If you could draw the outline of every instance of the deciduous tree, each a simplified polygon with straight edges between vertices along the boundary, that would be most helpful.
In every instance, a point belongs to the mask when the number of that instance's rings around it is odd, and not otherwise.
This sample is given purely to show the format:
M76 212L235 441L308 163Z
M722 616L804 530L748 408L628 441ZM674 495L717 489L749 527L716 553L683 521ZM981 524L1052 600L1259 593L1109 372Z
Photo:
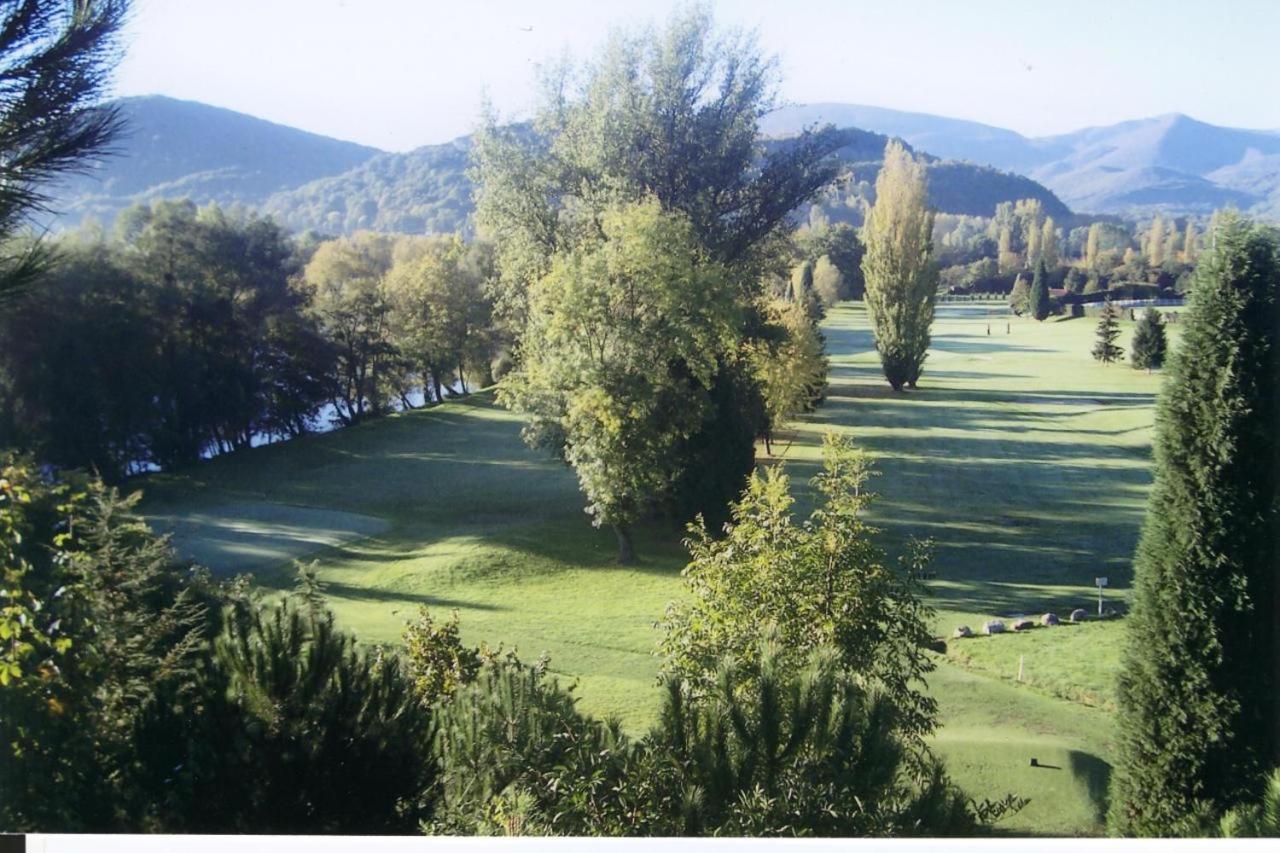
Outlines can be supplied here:
M723 266L706 258L688 220L679 213L664 213L655 199L606 211L601 222L603 239L555 256L550 272L531 287L529 324L523 337L521 363L499 389L501 401L535 418L525 438L537 445L549 434L562 444L564 456L577 473L594 523L611 525L617 534L620 562L634 561L631 527L664 493L681 470L675 451L681 442L698 430L710 405L718 355L737 339L739 320L732 280Z
M862 262L866 288L866 301L884 374L894 390L916 386L927 354L936 298L937 271L932 259L933 214L927 203L924 165L911 156L901 144L892 140L886 147L883 165L876 182L876 199L863 230L867 249Z

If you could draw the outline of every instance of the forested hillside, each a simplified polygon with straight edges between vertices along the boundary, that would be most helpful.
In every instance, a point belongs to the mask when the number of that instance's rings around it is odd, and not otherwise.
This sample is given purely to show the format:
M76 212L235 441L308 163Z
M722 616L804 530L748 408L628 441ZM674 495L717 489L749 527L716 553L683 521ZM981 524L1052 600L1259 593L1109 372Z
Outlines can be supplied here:
M379 154L377 149L306 132L210 105L158 96L127 98L115 101L125 127L106 155L87 165L83 174L69 176L51 191L60 225L74 225L89 215L105 221L136 202L165 198L189 198L198 203L243 204L256 207L274 193L323 177L345 172Z
M382 154L340 175L324 177L297 188L275 194L264 204L264 211L294 230L314 229L331 234L348 234L358 230L415 234L466 231L473 208L471 199L472 185L466 175L471 138L464 137L447 144L424 146L404 154Z

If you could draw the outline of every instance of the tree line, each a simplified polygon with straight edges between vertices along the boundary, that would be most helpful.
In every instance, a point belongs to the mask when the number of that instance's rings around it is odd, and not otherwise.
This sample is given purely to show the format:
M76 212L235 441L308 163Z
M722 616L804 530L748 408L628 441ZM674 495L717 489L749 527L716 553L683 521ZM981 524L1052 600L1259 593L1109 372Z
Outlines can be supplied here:
M207 456L325 427L323 416L342 425L492 383L495 338L486 287L492 276L492 251L483 243L464 244L457 238L400 238L367 234L321 242L310 234L295 239L266 217L180 201L162 201L125 210L112 233L81 232L48 247L58 258L33 298L15 299L0 317L0 393L3 397L0 441L34 450L43 461L64 467L93 468L112 481L143 470L189 465Z

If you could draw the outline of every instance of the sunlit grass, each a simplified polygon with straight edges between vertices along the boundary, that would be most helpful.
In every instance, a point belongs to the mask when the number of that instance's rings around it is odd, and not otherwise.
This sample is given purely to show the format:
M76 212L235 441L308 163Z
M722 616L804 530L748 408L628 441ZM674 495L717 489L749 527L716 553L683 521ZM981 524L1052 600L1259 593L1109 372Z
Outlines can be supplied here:
M482 395L285 445L260 448L145 482L148 510L161 525L178 523L178 543L224 574L254 569L262 582L277 588L289 582L288 558L316 559L339 622L366 642L394 643L420 604L440 614L457 609L466 641L515 646L526 659L549 652L553 670L577 684L583 709L643 731L658 705L655 621L680 590L681 531L662 524L639 530L640 567L617 567L612 534L591 528L572 471L521 444L519 419ZM940 636L962 623L978 628L985 619L1093 606L1095 575L1108 574L1112 604L1122 604L1148 483L1152 406L1161 377L1091 360L1094 321L1006 321L999 306L947 305L940 310L931 353L919 391L894 395L880 377L863 308L851 304L835 309L825 325L832 365L830 394L823 407L774 446L797 484L815 472L823 430L844 430L877 456L881 497L872 514L892 553L911 536L935 540L934 589ZM951 643L930 683L944 723L936 743L959 781L974 795L1022 794L1033 802L1004 828L1037 833L1099 832L1121 621ZM1017 659L1024 659L1024 681L1016 682Z

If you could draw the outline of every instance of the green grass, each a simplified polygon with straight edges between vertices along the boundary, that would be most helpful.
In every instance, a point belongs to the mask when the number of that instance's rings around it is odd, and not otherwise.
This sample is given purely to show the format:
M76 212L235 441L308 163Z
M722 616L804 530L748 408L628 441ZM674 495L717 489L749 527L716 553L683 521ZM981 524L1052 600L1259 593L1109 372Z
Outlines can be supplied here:
M549 652L553 670L578 683L584 711L617 717L632 731L645 728L657 705L654 623L680 589L681 532L661 525L639 531L640 567L618 568L611 534L591 529L572 472L520 444L520 420L481 395L326 435L232 455L186 472L147 479L145 509L160 526L175 528L177 543L222 573L254 569L268 587L289 584L288 560L298 555L320 560L322 580L341 623L367 642L395 642L420 603L439 613L458 609L466 641L516 646L526 658ZM898 396L881 380L864 312L855 304L833 310L825 328L832 367L829 399L815 415L782 436L776 448L799 484L815 471L823 430L845 430L877 456L882 497L872 513L893 552L910 536L934 538L938 634L989 619L1091 606L1094 576L1108 574L1113 606L1122 606L1148 482L1152 406L1160 377L1090 360L1094 321L1007 321L1000 307L966 304L941 307L921 389ZM952 643L930 683L944 723L936 743L958 779L974 796L1021 794L1033 802L1003 827L1017 833L1086 834L1099 832L1110 743L1110 694L1122 622L1109 622ZM1018 657L1024 659L1024 682L1014 682Z

